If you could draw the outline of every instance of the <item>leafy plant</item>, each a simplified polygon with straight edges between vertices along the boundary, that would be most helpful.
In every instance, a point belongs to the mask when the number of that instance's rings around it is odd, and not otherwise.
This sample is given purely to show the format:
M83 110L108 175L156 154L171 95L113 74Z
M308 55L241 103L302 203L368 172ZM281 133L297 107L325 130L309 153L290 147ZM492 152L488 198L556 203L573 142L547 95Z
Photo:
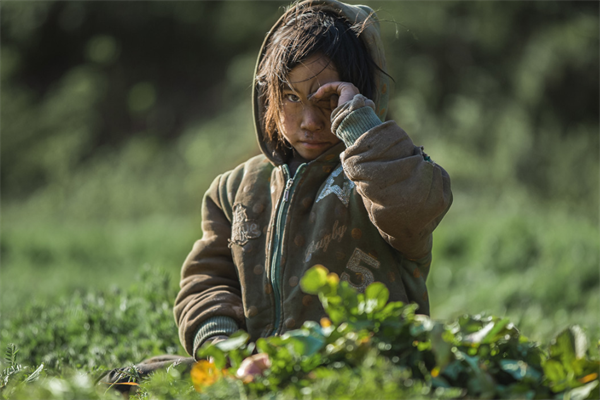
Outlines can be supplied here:
M8 345L5 353L4 362L7 366L0 373L0 393L6 394L5 390L9 385L9 383L14 383L14 386L24 383L30 383L36 381L39 377L44 368L44 364L40 364L30 375L23 376L24 374L29 368L18 363L17 355L19 350L15 344L12 343ZM12 389L7 392L11 393Z
M249 342L247 334L241 331L225 341L202 348L202 355L213 359L199 362L189 374L183 366L174 366L141 381L132 397L139 399L283 399L446 398L552 398L576 399L597 398L599 394L599 358L595 346L591 346L582 329L576 325L566 329L544 347L522 336L509 319L469 314L445 323L415 313L415 306L389 302L388 290L380 283L371 284L362 295L321 266L315 266L300 280L303 290L320 298L328 315L319 322L306 322L301 328L277 337L261 338L255 343ZM140 318L128 322L140 325L129 330L138 343L130 346L115 346L109 332L98 328L105 325L109 329L136 315L127 313L131 304L148 315L157 313L172 324L170 309L163 304L174 293L166 278L157 279L155 274L147 273L131 292L105 296L74 297L75 309L88 311L72 313L73 305L56 304L74 315L62 318L51 308L45 308L47 316L15 325L12 319L5 326L27 326L38 331L38 336L20 336L27 352L8 344L3 364L1 398L96 399L118 398L119 394L103 385L96 385L97 377L114 356L118 366L138 357L135 353L149 350L161 352L172 329ZM268 355L271 366L261 375L239 379L236 374L245 359L258 352ZM80 347L74 328L90 319L97 321L90 327L87 344ZM36 365L39 358L54 364L49 370L42 366L29 369L20 365L17 355L24 356L25 364ZM56 327L51 335L41 328L50 324L51 319ZM103 353L91 352L91 347L104 349ZM67 344L81 353L72 355ZM63 341L59 348L51 345ZM34 340L39 348L34 352Z
M7 366L0 374L0 389L5 387L8 383L11 377L17 374L22 371L23 367L17 363L17 355L18 351L17 346L11 343L7 347L5 354L4 360Z
M42 363L56 372L71 368L81 369L94 374L113 368L134 364L153 355L177 353L180 349L172 314L172 300L176 294L176 286L165 272L145 268L141 272L136 284L126 291L115 289L84 295L76 293L51 305L34 304L24 308L18 316L1 321L0 341L4 343L19 343L21 361L26 365L38 365ZM122 340L125 335L136 340Z
M415 314L416 306L393 302L388 303L389 293L384 284L375 281L363 293L358 293L345 282L322 266L315 266L308 271L301 281L301 287L306 293L318 295L329 317L319 323L308 321L301 328L277 337L261 338L255 343L248 343L248 335L241 331L228 340L201 348L201 356L214 358L214 365L192 378L198 390L204 390L220 380L235 381L235 374L244 359L256 351L268 354L272 366L262 374L244 382L247 392L256 397L272 392L281 392L311 398L314 389L332 374L353 375L358 378L375 365L385 370L381 373L394 377L391 386L402 387L405 394L441 398L472 397L481 398L594 398L598 396L598 372L600 365L597 354L592 357L585 334L578 326L571 327L558 335L546 349L522 336L509 319L487 316L465 316L448 323L433 321L426 316Z

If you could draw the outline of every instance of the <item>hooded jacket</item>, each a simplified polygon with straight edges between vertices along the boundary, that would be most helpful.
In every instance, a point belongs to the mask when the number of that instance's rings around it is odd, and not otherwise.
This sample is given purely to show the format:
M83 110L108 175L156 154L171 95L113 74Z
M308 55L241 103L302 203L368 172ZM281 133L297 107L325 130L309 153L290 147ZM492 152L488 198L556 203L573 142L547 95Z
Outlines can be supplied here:
M331 112L332 130L342 141L315 159L300 166L292 177L287 164L291 154L266 137L262 123L265 105L257 87L253 90L253 104L257 139L263 155L257 156L216 178L204 196L202 212L202 239L197 241L182 268L180 291L175 302L174 312L182 345L193 356L205 340L216 335L229 335L239 329L247 330L252 340L298 328L307 320L319 320L325 313L317 297L302 292L298 281L310 267L320 263L361 292L373 281L384 282L390 291L390 301L416 302L420 313L430 314L426 280L431 262L432 233L452 203L449 175L422 151L394 121L384 122L390 85L385 73L375 76L377 88L373 101L360 95ZM312 1L344 15L347 19L366 26L360 36L374 61L385 71L385 57L374 12L366 6L352 6L332 0ZM266 36L259 56L258 65L272 36L284 19L285 13Z

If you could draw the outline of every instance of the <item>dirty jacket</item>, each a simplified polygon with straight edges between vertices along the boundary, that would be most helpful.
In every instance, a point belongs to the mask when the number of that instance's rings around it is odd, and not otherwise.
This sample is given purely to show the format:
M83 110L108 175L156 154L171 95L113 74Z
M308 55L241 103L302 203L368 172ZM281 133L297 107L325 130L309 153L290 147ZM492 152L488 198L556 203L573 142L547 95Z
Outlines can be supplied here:
M388 81L382 73L376 77L378 89L374 102L360 95L332 112L332 131L343 140L314 160L300 166L292 177L287 164L291 156L288 150L267 139L261 123L264 107L256 87L253 100L257 138L264 155L257 156L216 178L204 196L202 212L202 239L197 241L182 267L181 288L176 300L174 311L181 341L187 352L193 356L205 340L216 335L228 335L240 329L247 330L252 340L300 327L304 321L321 319L325 313L317 297L304 293L299 286L299 280L310 267L320 263L361 292L373 281L383 282L390 290L390 301L414 302L419 305L418 313L429 314L429 305L426 281L431 262L432 233L450 206L452 199L448 174L424 153L394 121L384 122ZM377 24L373 23L361 35L374 60L385 70L385 63ZM330 1L319 1L343 13L353 22L374 18L369 8ZM261 56L269 39L268 35L261 51ZM279 21L270 32L276 31Z

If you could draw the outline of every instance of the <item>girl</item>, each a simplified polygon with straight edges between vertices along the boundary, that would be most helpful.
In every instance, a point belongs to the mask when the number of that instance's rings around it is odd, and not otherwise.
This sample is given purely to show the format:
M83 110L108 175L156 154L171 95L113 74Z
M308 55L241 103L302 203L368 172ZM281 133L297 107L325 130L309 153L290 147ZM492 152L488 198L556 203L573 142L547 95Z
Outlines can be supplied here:
M240 329L246 330L253 341L262 336L277 335L301 326L307 320L317 320L326 315L317 298L302 292L298 282L306 270L320 263L361 292L373 281L383 282L390 289L390 301L416 302L422 314L429 314L428 292L425 284L431 261L432 233L450 206L452 199L448 174L422 151L394 121L385 121L389 84L376 16L369 7L348 5L334 0L301 1L291 6L268 33L259 55L254 81L253 104L257 139L263 154L216 178L204 197L202 216L203 238L196 242L182 269L181 289L176 300L174 311L181 341L187 352L194 356L203 342L219 340Z

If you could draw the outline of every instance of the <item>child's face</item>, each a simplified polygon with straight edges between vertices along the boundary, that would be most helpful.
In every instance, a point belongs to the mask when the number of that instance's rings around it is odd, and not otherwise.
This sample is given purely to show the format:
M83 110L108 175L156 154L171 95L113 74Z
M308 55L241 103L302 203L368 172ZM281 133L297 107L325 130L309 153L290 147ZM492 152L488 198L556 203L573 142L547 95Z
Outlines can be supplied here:
M312 55L290 71L288 79L292 87L286 87L283 92L283 103L282 112L280 116L282 133L285 138L304 159L313 160L336 144L341 141L331 131L330 117L332 110L332 104L338 103L327 98L316 101L309 100L309 96L317 91L319 87L327 83L336 82L340 80L338 73L326 57L319 55Z

